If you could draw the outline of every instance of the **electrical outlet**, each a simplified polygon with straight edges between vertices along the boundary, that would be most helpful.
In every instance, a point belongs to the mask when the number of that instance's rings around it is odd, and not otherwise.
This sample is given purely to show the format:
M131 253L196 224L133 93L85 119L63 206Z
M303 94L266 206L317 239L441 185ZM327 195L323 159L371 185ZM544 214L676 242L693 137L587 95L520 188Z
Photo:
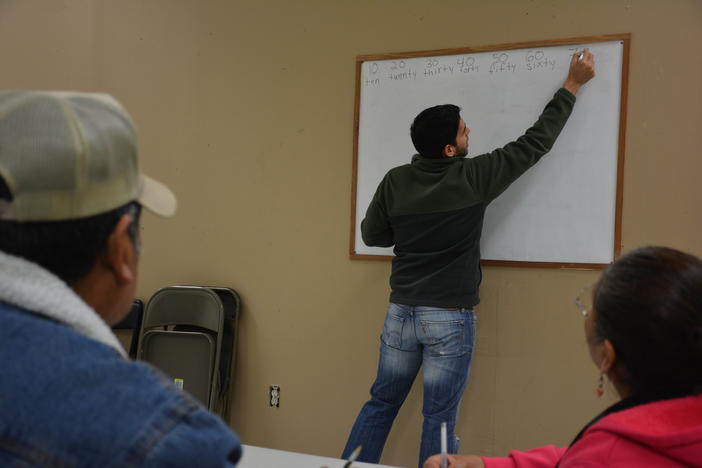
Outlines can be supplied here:
M278 408L280 405L280 387L276 385L273 385L269 387L269 407L273 407Z

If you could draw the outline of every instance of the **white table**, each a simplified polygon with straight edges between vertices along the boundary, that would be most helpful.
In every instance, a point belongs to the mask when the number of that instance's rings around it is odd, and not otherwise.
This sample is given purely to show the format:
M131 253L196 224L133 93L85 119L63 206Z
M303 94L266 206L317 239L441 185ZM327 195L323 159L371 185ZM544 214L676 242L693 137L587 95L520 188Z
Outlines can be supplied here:
M324 467L333 468L342 468L346 462L345 460L327 457L284 451L247 445L243 445L243 454L238 464L238 468L320 468ZM355 462L350 466L353 468L398 468L385 465L380 465L368 463Z

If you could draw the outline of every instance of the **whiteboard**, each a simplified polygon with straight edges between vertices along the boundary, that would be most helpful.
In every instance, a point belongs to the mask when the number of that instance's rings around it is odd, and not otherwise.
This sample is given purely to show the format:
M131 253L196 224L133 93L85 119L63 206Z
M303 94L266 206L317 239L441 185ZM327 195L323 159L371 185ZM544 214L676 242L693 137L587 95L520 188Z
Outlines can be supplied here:
M521 262L537 266L573 267L602 266L611 262L619 254L626 87L629 35L618 35L593 38L445 50L438 53L413 53L357 57L357 89L351 246L351 258L389 257L393 255L392 248L367 247L361 239L360 224L378 185L389 169L408 163L415 152L408 129L420 110L439 104L452 103L462 107L461 115L471 130L468 158L487 153L518 138L535 122L545 106L566 79L571 55L586 47L594 54L596 76L579 90L573 112L552 150L487 207L481 245L481 258L489 264L511 264Z

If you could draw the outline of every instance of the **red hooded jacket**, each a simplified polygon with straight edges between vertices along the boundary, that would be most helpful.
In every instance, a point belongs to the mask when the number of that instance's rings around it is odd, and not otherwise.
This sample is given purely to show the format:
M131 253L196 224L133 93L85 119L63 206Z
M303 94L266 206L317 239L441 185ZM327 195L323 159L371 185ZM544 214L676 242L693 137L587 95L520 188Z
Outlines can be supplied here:
M507 458L483 458L486 468L554 468L558 462L558 468L633 467L652 467L661 468L684 467L702 467L702 394L688 397L652 402L610 414L598 421L587 429L581 438L570 447L560 448L553 446L542 447L524 452L512 451Z

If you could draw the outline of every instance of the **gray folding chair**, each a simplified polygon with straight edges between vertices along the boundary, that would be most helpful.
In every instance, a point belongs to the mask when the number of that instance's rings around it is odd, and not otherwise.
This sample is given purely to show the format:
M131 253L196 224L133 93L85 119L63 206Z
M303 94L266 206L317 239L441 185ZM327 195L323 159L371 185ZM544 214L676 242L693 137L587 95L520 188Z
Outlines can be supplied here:
M227 419L229 408L229 394L232 366L234 360L240 308L240 298L234 290L226 287L172 286L158 290L147 303L142 320L139 343L138 358L150 363L172 378L175 385L190 393L211 411Z

